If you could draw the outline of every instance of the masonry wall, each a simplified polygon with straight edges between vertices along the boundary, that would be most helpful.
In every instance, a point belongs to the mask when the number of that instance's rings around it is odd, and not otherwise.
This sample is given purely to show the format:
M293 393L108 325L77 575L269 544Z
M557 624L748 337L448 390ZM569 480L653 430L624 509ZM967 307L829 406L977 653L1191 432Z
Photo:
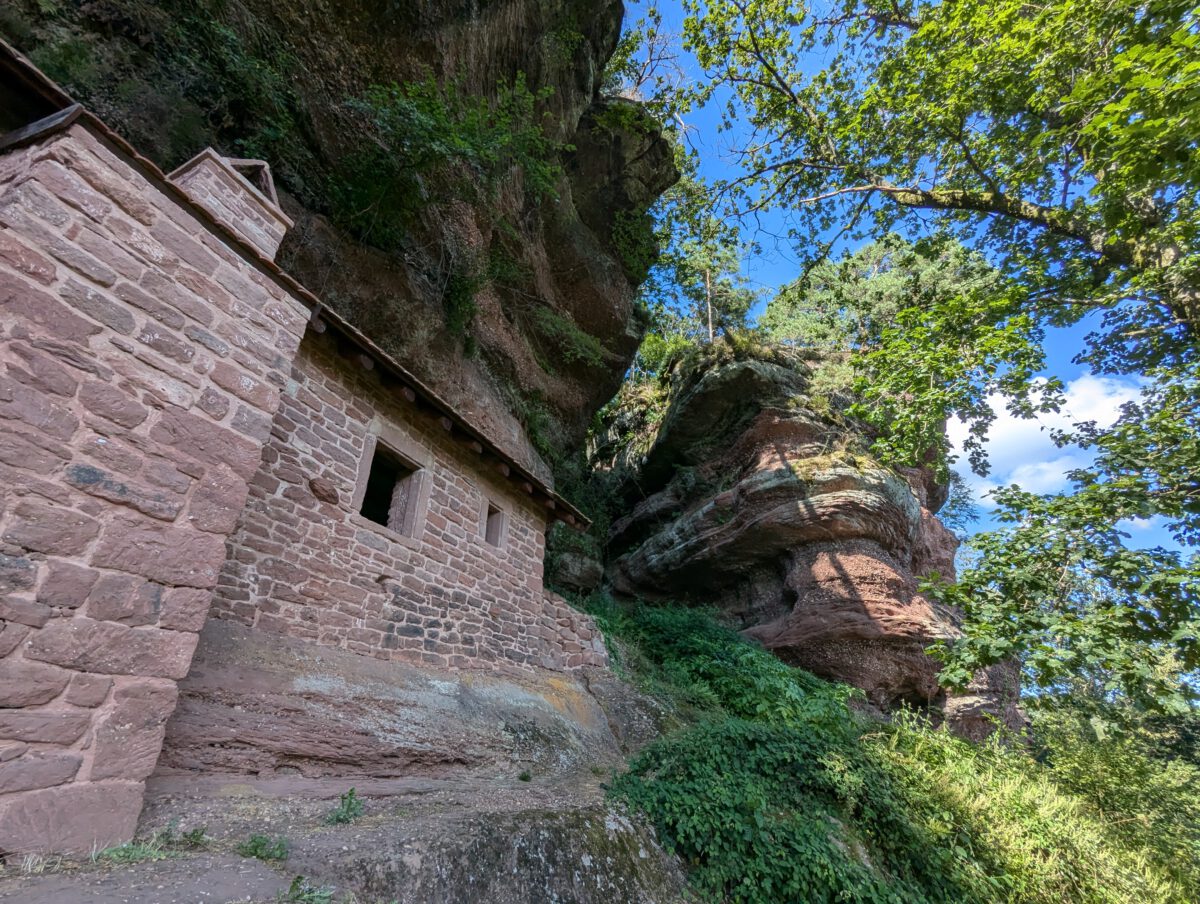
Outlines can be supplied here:
M38 144L0 156L0 638L0 851L87 851L131 838L140 809L144 781L156 764L166 719L176 704L176 681L186 674L226 552L225 543L239 517L306 321L306 310L79 124Z
M437 667L490 669L542 667L561 670L605 662L604 646L591 621L542 588L546 512L530 496L487 466L485 459L447 433L436 418L384 389L375 373L362 370L355 360L338 357L332 340L311 333L302 345L280 405L269 444L219 582L212 614L273 632L384 659L396 659ZM357 497L376 437L424 466L424 505L410 538L399 535L360 516ZM483 533L487 500L502 510L508 523L502 547L490 546Z

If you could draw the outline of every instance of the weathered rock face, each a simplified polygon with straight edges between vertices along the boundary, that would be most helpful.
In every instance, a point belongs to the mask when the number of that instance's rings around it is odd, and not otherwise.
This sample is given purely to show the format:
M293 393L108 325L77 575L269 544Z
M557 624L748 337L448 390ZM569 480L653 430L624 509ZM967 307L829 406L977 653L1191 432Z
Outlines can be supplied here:
M506 675L418 668L267 634L226 621L212 620L206 625L193 667L181 686L179 706L168 725L158 775L240 775L268 779L372 778L381 780L461 774L480 769L559 771L599 763L615 763L621 756L602 709L577 680L541 671Z
M676 378L659 428L643 437L640 455L600 444L599 457L622 455L632 477L625 494L644 496L611 530L609 577L618 591L717 606L742 623L746 633L785 660L825 677L861 687L873 705L884 712L902 704L941 709L967 733L979 735L986 711L1016 725L1015 684L998 675L981 676L969 699L947 702L937 680L937 665L924 651L929 642L955 636L955 615L919 594L917 578L935 571L952 577L956 540L926 505L939 505L945 498L921 471L901 475L873 461L854 426L808 393L807 367L781 358L776 361L738 360Z
M676 178L671 153L655 125L636 110L600 97L603 68L618 39L623 9L621 0L505 0L485 4L443 0L276 3L269 0L166 0L113 0L58 6L18 0L0 14L0 33L167 170L208 144L233 157L265 157L273 166L285 209L296 222L279 254L279 263L427 382L512 454L546 475L536 448L581 441L592 413L613 394L638 344L629 236L649 205ZM551 196L535 197L516 167L485 192L475 172L416 172L399 211L374 213L371 202L356 198L364 176L352 166L372 146L371 119L356 102L374 85L415 84L431 78L469 97L491 97L524 79L551 143L575 149L551 154L564 172Z

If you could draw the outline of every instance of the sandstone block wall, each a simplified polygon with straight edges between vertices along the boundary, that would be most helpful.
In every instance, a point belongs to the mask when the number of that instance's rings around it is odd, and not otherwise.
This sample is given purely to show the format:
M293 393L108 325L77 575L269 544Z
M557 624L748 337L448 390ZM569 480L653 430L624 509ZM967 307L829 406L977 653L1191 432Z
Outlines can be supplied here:
M78 123L38 143L0 156L0 835L0 851L87 851L130 838L140 811L143 783L157 761L165 722L176 704L176 681L186 675L226 553L225 541L239 518L307 319L307 310Z
M606 662L602 640L589 619L543 589L542 574L546 512L509 481L491 476L481 457L450 437L436 419L383 389L377 376L338 356L332 340L313 333L304 341L283 396L268 445L218 586L212 614L273 632L376 657L441 667L493 669L502 667L566 669ZM358 503L376 436L423 468L420 507L410 536L402 536L362 517ZM507 523L501 546L487 542L485 521L488 503L502 512Z

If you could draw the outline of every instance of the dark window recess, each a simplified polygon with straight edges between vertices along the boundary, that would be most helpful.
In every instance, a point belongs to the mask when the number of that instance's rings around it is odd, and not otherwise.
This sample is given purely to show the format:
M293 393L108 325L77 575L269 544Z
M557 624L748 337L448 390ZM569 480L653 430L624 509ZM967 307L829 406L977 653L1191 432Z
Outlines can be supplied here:
M486 519L484 525L484 535L487 542L492 545L499 547L502 541L504 522L504 512L489 502L487 509Z
M418 469L406 462L382 444L376 443L360 511L363 517L397 532L407 534L411 533L415 514Z

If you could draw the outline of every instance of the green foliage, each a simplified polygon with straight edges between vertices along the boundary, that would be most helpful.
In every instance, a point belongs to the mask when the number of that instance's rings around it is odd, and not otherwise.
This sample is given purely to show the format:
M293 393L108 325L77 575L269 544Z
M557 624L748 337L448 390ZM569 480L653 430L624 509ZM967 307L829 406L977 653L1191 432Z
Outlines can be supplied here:
M286 891L280 891L275 900L281 904L333 904L335 891L331 888L314 886L304 876L295 876Z
M651 116L646 107L639 103L627 102L612 98L596 117L596 122L606 129L618 135L627 134L652 134L661 128L660 124Z
M522 782L528 782L532 781L532 774L527 770L523 770L518 776L518 780Z
M261 834L253 834L244 842L238 844L236 850L241 856L254 858L266 861L281 861L286 860L289 854L289 844L284 837L271 838Z
M609 357L603 345L592 335L583 331L567 317L548 307L538 307L533 310L533 319L536 329L544 336L556 344L558 355L568 363L578 363L588 367L598 368L603 366Z
M1041 705L1032 712L1039 757L1060 787L1086 800L1105 816L1112 830L1127 845L1153 851L1155 860L1163 865L1178 883L1195 885L1200 855L1200 765L1168 753L1179 740L1179 719L1151 719L1129 706L1100 705L1082 706L1074 699L1054 705Z
M961 541L965 541L970 533L969 526L979 520L980 510L974 499L971 489L961 474L952 470L949 475L947 500L938 512L938 519Z
M631 283L638 284L644 281L658 257L659 249L654 220L649 212L642 212L622 210L617 212L612 231L612 242L625 274Z
M364 814L364 802L358 797L354 788L350 788L348 791L339 796L339 804L326 817L326 823L332 825L349 824Z
M322 192L313 157L298 138L309 122L303 103L291 85L298 63L287 42L248 18L235 30L214 1L151 3L129 0L100 9L88 4L71 4L56 8L43 2L25 4L26 14L14 9L8 19L0 17L0 28L57 81L168 168L182 162L208 143L245 155L269 158L276 175L309 203Z
M1195 562L1184 564L1176 551L1127 549L1116 523L1128 514L1112 508L1113 495L1086 485L1070 496L1039 496L1011 487L994 492L997 519L1006 527L974 537L971 545L979 555L954 584L929 588L945 602L961 607L965 614L964 636L952 645L940 645L934 652L944 661L942 680L952 686L964 686L978 666L1021 657L1028 676L1037 684L1051 688L1091 669L1104 675L1107 693L1124 693L1144 703L1179 708L1189 690L1176 676L1158 675L1153 666L1162 649L1174 650L1183 671L1200 666L1195 613L1200 602L1200 581Z
M621 606L600 595L587 603L621 664L687 720L682 728L645 748L610 786L611 793L649 816L664 844L684 857L694 886L706 900L757 903L824 901L971 904L990 901L1029 904L1111 904L1135 900L1185 903L1200 889L1193 861L1175 863L1171 849L1151 845L1115 825L1119 818L1057 785L1054 774L1031 759L1022 748L997 741L979 747L932 728L915 716L899 716L889 725L856 716L849 705L856 693L789 667L699 611ZM1153 809L1135 811L1146 825L1184 827L1195 836L1196 822L1168 823Z
M749 209L778 204L793 216L799 243L832 230L854 235L865 220L882 232L900 222L924 232L922 217L931 212L969 244L984 247L1027 289L1026 301L1050 304L1039 315L1073 321L1085 310L1127 296L1157 322L1153 309L1173 310L1182 320L1149 342L1169 341L1195 324L1199 167L1193 111L1200 92L1200 73L1190 57L1199 43L1196 5L1190 0L1091 2L1060 0L1033 5L1014 0L944 3L841 0L822 12L803 10L783 0L688 2L687 43L714 79L705 92L727 89L727 114L756 131L743 156L744 176L730 186ZM810 246L805 256L822 258L829 246Z
M124 864L162 860L177 856L181 853L204 849L209 842L205 825L183 832L179 831L177 822L173 821L166 828L147 839L133 841L99 851L93 855L93 860Z
M656 330L645 334L632 367L635 377L640 378L656 377L667 373L673 363L689 353L696 345L695 341L681 332L670 330L660 332Z
M1033 672L1053 681L1055 672L1089 663L1119 677L1118 684L1143 697L1166 689L1148 680L1150 663L1164 645L1194 663L1200 561L1126 550L1122 533L1108 527L1126 518L1165 517L1182 545L1200 542L1197 330L1200 326L1200 147L1198 126L1200 10L1192 0L1081 2L842 0L818 11L779 0L687 2L686 42L714 80L700 94L718 97L752 140L737 148L742 172L724 188L744 213L779 207L791 223L791 237L807 268L816 268L838 243L897 231L922 237L917 258L944 253L952 236L997 268L987 279L900 306L870 351L857 357L861 415L883 431L873 451L887 463L917 464L948 449L942 425L954 415L968 423L970 464L985 474L983 447L997 394L1022 417L1060 408L1061 385L1043 381L1045 330L1093 318L1099 329L1087 338L1079 360L1094 371L1137 375L1144 395L1108 429L1082 424L1060 440L1081 442L1098 453L1095 466L1076 473L1072 494L1046 499L1014 490L1002 498L1011 527L981 545L985 560L954 598L967 606L966 640L952 661L956 681L1003 650L1033 656ZM1080 601L1079 586L1104 587L1096 600Z
M475 296L483 286L483 280L469 270L454 267L447 277L442 299L447 331L453 336L466 339L470 325L477 311Z
M553 196L562 171L558 156L565 148L547 135L539 108L550 92L531 93L523 73L510 84L498 84L494 100L470 94L456 80L444 84L433 79L406 84L376 85L347 105L362 118L370 132L360 151L342 164L342 178L334 197L335 214L363 240L386 249L398 247L414 212L430 204L448 200L492 201L499 186L519 171L525 189L534 200Z
M862 394L858 414L888 437L907 433L894 422L897 392L902 406L909 393L898 381L914 379L907 370L898 378L893 371L899 343L897 321L902 317L929 320L929 312L958 298L995 295L1003 285L999 275L980 255L970 252L954 240L911 243L893 233L837 260L820 260L800 279L780 289L756 324L775 341L821 354L821 382L824 393L849 390L856 382ZM978 419L980 414L962 395L947 395L942 409ZM918 442L933 442L935 450L944 445L930 419L931 428L918 436ZM923 461L925 452L913 453L912 462ZM976 449L979 439L973 438L970 449Z
M569 64L573 62L579 50L587 39L574 24L567 24L548 34L546 38L550 58L561 65Z

